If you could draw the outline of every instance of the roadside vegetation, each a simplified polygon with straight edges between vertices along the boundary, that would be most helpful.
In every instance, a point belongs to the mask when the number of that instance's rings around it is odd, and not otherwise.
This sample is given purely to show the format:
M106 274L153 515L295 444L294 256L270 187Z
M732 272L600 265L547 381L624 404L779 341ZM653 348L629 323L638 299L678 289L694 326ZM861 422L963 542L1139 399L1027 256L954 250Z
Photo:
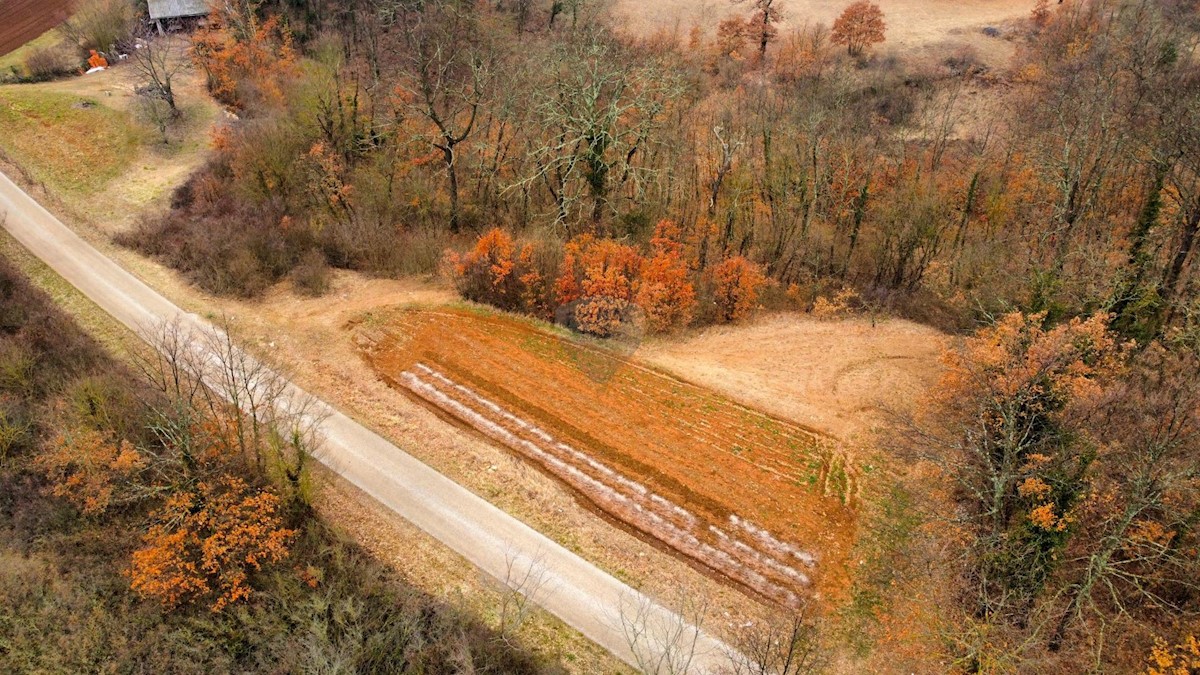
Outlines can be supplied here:
M134 359L135 367L114 361L4 262L0 260L0 645L0 662L14 672L74 672L149 668L160 672L294 672L316 670L450 672L469 667L475 672L542 672L550 667L461 610L415 590L324 523L308 506L309 487L301 435L278 436L275 429L251 429L263 410L243 415L216 401L189 377L178 349L173 359ZM159 346L173 344L178 335L164 329Z
M816 671L827 661L885 663L906 671L1025 672L1189 672L1196 669L1200 611L1200 312L1196 252L1200 221L1200 17L1194 4L1164 0L1038 2L1026 20L991 30L1015 44L1013 61L1001 68L964 49L929 61L886 53L888 17L872 2L854 2L830 28L789 16L772 0L747 1L718 26L636 38L612 31L597 3L525 0L497 3L371 1L225 2L191 39L190 60L211 94L238 117L215 127L209 160L172 194L170 210L143 218L117 241L165 262L208 292L255 299L283 280L314 296L329 289L332 267L385 276L441 274L462 297L613 340L745 320L761 308L805 311L818 318L901 315L958 335L938 385L876 433L880 451L856 458L855 542L846 593L804 606L791 624L747 633L746 649L768 638L761 660L775 662L781 644L799 650L790 672ZM324 569L304 541L335 541L294 501L304 493L264 470L242 484L192 478L125 489L177 449L144 432L155 407L121 409L141 421L79 439L49 433L82 425L71 389L53 388L14 413L14 457L49 457L21 465L22 498L74 533L117 527L116 555L132 576L102 576L129 606L176 622L245 620L232 607L277 607L318 592L293 565ZM179 523L222 524L193 506L207 503L250 504L269 517L274 535L249 542L262 570L164 580L153 573ZM72 499L70 462L79 448L92 448L111 496L106 508ZM57 125L93 112L0 91L15 130L38 114ZM142 66L141 95L165 139L176 105L162 79ZM71 162L52 145L3 148L24 164ZM224 654L286 655L295 643L236 644ZM63 533L21 542L66 542L45 560L91 550ZM483 651L479 662L534 667L519 653ZM219 478L246 461L240 452L201 469ZM257 633L223 623L199 632L221 640ZM120 122L97 137L115 139L110 158L120 158ZM462 650L484 649L472 627ZM67 170L57 187L82 190ZM492 364L500 373L522 355Z

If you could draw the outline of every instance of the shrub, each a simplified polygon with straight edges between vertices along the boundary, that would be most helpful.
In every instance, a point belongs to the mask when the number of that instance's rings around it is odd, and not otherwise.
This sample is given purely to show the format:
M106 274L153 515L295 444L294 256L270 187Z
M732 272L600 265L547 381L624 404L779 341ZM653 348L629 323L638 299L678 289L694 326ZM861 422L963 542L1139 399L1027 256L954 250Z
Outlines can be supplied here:
M510 234L498 228L493 228L479 238L472 250L461 256L452 252L447 254L446 260L458 292L467 299L492 305L507 310L528 312L537 316L548 315L547 290L545 278L535 263L535 248L527 243L518 250Z
M560 317L578 330L603 337L613 336L620 324L627 320L634 297L634 283L644 262L643 258L633 247L608 239L598 239L590 235L581 235L564 246L564 258L555 287L556 300L569 316Z
M652 243L653 255L643 262L636 288L635 302L645 315L648 329L653 332L663 332L686 325L693 317L697 302L695 290L689 278L688 266L684 258L679 227L666 219L657 225Z
M731 322L743 319L757 306L759 294L766 281L764 274L758 266L741 256L734 256L723 261L714 268L712 273L713 289L713 298L718 310L718 320L722 322Z
M129 0L84 0L77 5L72 16L60 26L60 30L69 41L78 47L81 58L93 50L101 52L110 51L130 39L135 25L136 16L133 5Z
M69 73L72 68L69 58L58 47L38 47L31 50L24 60L24 65L27 77L31 81L37 82L49 80Z
M312 249L301 256L300 260L292 272L292 281L297 291L305 295L316 297L324 294L329 290L331 279L330 269L325 257L319 250Z

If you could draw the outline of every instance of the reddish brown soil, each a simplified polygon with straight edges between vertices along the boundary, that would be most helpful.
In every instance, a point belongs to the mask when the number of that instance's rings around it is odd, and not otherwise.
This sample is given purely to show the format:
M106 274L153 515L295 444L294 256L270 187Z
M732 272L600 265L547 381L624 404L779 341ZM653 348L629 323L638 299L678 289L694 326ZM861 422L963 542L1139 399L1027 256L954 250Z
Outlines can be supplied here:
M1 0L0 5L0 56L8 54L66 20L71 2L67 0Z
M517 319L462 310L401 310L359 333L364 355L381 376L504 445L558 478L609 515L740 584L785 605L814 592L827 594L844 586L844 562L854 535L854 476L831 441L817 433L745 407L707 389L688 384L612 351L541 329Z

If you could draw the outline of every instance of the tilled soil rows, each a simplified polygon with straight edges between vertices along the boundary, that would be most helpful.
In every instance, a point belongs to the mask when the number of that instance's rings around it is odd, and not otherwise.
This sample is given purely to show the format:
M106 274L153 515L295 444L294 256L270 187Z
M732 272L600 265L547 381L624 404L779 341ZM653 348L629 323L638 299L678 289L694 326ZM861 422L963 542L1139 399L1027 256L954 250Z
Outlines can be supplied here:
M856 481L853 470L829 438L742 406L708 390L687 384L598 345L561 336L516 319L453 309L404 309L357 333L363 356L385 380L500 443L568 485L602 511L732 581L782 605L795 606L802 598L838 589L844 585L843 564L853 538Z
M68 16L70 5L69 0L5 0L0 6L0 56L13 51L64 21Z

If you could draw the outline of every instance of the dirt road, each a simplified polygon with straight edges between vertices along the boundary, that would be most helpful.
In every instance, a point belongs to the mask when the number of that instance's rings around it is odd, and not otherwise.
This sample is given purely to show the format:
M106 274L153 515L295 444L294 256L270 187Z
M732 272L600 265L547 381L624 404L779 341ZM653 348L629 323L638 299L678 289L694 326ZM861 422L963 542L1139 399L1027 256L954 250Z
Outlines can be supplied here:
M318 457L325 465L502 582L511 572L516 579L535 566L544 582L534 601L632 666L638 664L623 624L635 616L644 637L642 652L652 659L695 639L696 655L688 672L712 673L729 664L725 646L718 640L683 623L680 617L405 453L390 442L325 404L318 403L313 413L322 417L323 446ZM0 172L0 222L12 236L119 322L140 333L163 322L176 321L191 331L211 330L196 315L188 314L85 242ZM294 386L288 394L294 401L306 395Z

